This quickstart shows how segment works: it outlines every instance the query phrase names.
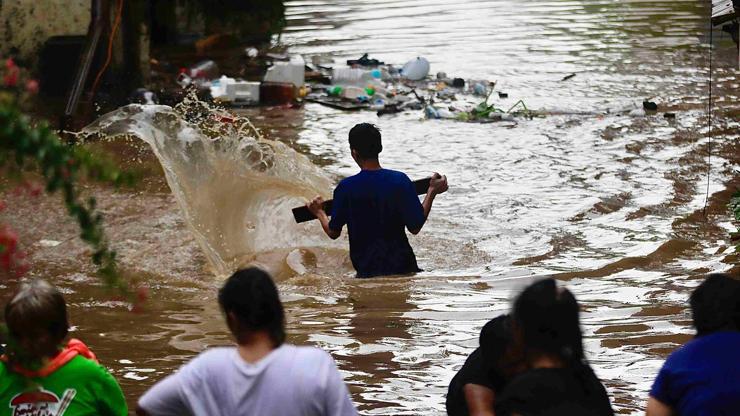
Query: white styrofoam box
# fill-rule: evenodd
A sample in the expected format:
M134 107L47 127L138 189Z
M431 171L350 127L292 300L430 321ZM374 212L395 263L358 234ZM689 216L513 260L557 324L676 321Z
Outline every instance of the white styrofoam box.
M260 82L237 81L237 82L226 84L225 92L231 101L247 101L256 103L260 101L260 93L259 95L260 86Z

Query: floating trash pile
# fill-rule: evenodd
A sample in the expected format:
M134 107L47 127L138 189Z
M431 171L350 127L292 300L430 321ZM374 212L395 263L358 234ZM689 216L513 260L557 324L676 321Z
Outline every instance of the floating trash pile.
M468 80L449 76L443 72L438 72L435 77L430 76L431 64L423 57L418 57L409 61L401 67L384 63L365 54L360 59L347 61L347 67L326 67L316 63L316 71L322 75L316 78L317 82L309 83L310 92L305 96L305 100L347 111L363 110L376 112L378 116L418 110L428 119L449 119L472 122L489 122L513 120L515 116L530 116L534 115L521 100L507 106L505 102L508 98L508 93L496 90L496 83L490 81ZM492 103L492 98L498 98L500 103Z
M212 61L201 61L189 68L182 68L175 79L180 88L199 91L199 96L226 107L298 105L304 102L312 102L346 111L372 111L382 116L404 112L416 112L430 119L451 119L470 122L489 122L513 120L517 116L534 116L522 101L507 103L508 93L496 90L496 82L451 77L443 72L430 76L431 65L425 57L414 58L403 65L392 65L364 55L358 59L348 60L346 66L329 65L316 55L309 64L299 55L266 53L262 58L271 62L260 81L240 79L222 75L217 64ZM148 104L152 102L143 89L137 92L138 96L145 97ZM255 50L247 50L248 57L254 58Z
M259 60L269 65L262 73L251 75L248 80L223 75L215 61L202 61L188 68L181 68L177 76L175 89L181 89L181 94L195 90L201 100L211 101L223 107L274 106L295 107L310 102L345 111L373 111L379 116L415 112L427 119L445 119L473 123L515 122L522 118L542 117L563 112L529 109L523 100L509 97L508 93L497 87L497 81L469 79L451 76L442 71L431 76L431 64L425 57L417 57L401 65L388 64L365 54L358 59L347 60L345 65L338 66L329 58L314 55L308 64L302 56L267 52L263 53L254 48L247 48L245 57L248 61ZM651 115L657 111L657 104L646 100L641 108L627 108L615 112L636 117ZM151 104L157 102L156 95L144 89L135 91L133 102ZM598 116L613 113L608 110L577 113L581 115ZM576 74L572 73L562 77L561 82L574 78ZM666 118L675 118L675 113L665 113Z

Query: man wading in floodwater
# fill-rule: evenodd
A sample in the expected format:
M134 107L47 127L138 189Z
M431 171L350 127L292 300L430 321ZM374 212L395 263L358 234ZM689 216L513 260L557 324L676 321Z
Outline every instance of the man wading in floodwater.
M364 278L373 276L414 273L420 271L413 251L407 239L404 228L415 234L420 231L430 212L434 198L448 189L447 178L434 172L424 201L420 203L413 184L404 173L381 168L377 155L382 151L381 136L376 126L366 123L355 125L349 132L349 141L352 157L361 169L359 173L341 181L334 192L334 200L330 221L323 207L323 199L319 196L306 204L307 208L318 218L325 233L332 239L338 238L344 225L349 229L350 256L358 277Z

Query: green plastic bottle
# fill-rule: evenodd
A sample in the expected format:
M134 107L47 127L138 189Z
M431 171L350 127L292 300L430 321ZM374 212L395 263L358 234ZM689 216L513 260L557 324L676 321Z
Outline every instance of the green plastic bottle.
M328 88L328 91L327 91L330 96L339 96L342 94L343 88L340 86L335 86Z

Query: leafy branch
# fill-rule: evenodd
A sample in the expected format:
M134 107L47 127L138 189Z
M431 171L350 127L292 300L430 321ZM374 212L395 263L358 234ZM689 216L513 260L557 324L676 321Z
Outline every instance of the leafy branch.
M97 267L98 274L107 285L126 295L131 296L128 286L120 277L116 260L116 252L110 248L103 229L102 216L96 209L96 200L92 197L85 199L81 195L79 182L82 178L115 186L132 185L135 179L133 174L120 171L112 162L100 158L82 147L65 144L49 127L45 122L33 124L22 110L29 97L38 91L38 82L25 76L25 71L16 65L12 59L8 59L0 70L3 82L0 86L0 167L12 177L20 178L23 171L34 170L43 175L46 193L61 193L67 212L79 224L80 238L92 247L92 261ZM23 261L23 253L18 251L17 234L7 224L0 224L0 269L22 275L27 267ZM31 194L39 194L42 189L32 189ZM0 211L5 205L0 200Z
M82 147L66 145L44 122L33 127L28 119L15 105L0 105L0 167L14 163L19 172L30 167L38 171L44 176L46 193L60 192L62 196L68 212L78 223L80 230L80 238L93 248L92 261L98 268L98 273L108 285L123 291L128 290L118 277L116 254L110 247L104 233L101 214L96 211L96 200L91 197L84 201L80 194L78 183L80 177L116 186L131 185L134 181L134 175L120 171L111 163L95 156Z

